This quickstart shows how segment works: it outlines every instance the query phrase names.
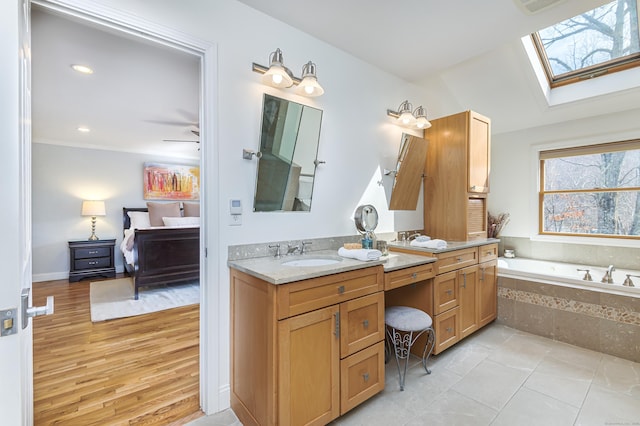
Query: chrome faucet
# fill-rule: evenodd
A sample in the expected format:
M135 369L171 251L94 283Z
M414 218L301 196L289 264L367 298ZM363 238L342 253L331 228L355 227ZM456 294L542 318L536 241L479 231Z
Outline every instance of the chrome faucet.
M593 281L592 276L591 278L590 271L587 269L577 269L577 271L585 272L585 274L583 278L583 280L588 281Z
M410 241L422 235L419 232L417 233L412 234L407 237L407 240Z
M274 257L276 258L280 258L281 256L280 244L273 244L275 245L271 245L267 246L270 248L274 248L276 249Z
M308 249L307 250L307 246L312 244L312 242L310 241L301 241L300 250L300 254L302 255L306 253Z
M601 281L602 283L606 283L613 284L613 280L612 273L615 269L616 268L612 265L609 265L606 272Z
M296 245L288 244L287 253L285 254L289 255L294 254L296 251L300 250L300 246L298 245Z

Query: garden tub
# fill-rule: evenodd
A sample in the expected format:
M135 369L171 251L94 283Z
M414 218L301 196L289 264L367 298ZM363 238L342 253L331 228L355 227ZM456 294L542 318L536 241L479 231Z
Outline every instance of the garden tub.
M622 286L627 274L640 276L640 271L616 269L612 273L614 284L600 282L607 270L606 266L590 266L523 258L498 258L498 322L513 328L585 348L631 360L640 363L640 278L631 277L636 287ZM594 281L583 281L585 272L576 269L588 269Z
M543 283L608 292L616 294L622 294L634 297L640 297L640 278L634 276L640 276L640 271L614 268L612 275L613 283L602 283L601 280L607 270L607 266L591 266L525 258L506 258L500 257L498 261L498 276L520 279L527 279L531 281L539 281ZM628 273L635 287L625 286L623 284ZM586 273L587 270L594 281L587 281L583 279Z

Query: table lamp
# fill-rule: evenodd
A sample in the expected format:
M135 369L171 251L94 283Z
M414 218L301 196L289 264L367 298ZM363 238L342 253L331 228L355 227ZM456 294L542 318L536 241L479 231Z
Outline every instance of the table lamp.
M96 219L97 216L106 216L105 207L105 201L86 200L82 202L82 207L81 216L91 216L91 235L87 240L94 241L100 239L95 235Z

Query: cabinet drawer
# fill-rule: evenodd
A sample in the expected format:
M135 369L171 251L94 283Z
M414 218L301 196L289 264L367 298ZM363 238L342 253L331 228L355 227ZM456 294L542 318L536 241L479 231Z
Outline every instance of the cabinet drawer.
M489 244L478 247L479 255L479 262L481 263L496 259L497 259L498 255L498 244Z
M110 256L111 252L111 247L96 247L94 248L79 248L74 251L75 255L75 259L80 259L102 257L106 257Z
M384 280L385 281L384 286L385 291L391 290L400 287L429 279L435 275L435 266L433 262L428 264L422 265L385 273Z
M371 345L384 340L384 292L378 292L378 293L344 302L340 306L340 324L341 358L355 353Z
M440 274L448 272L478 263L478 252L476 247L470 248L437 254L436 273Z
M448 273L439 275L434 279L434 314L437 315L446 311L459 305L459 286L457 285L458 279L457 271L453 271Z
M383 267L379 265L356 270L277 286L277 316L279 320L292 316L346 301L377 292L382 291L384 286Z
M460 340L459 308L458 307L436 316L434 322L434 326L436 338L436 343L434 351L434 354L438 354L445 349L451 346Z
M79 259L74 261L74 270L81 270L92 269L107 268L111 266L111 261L110 257L104 257L102 258L95 258Z
M344 414L351 409L384 389L385 379L384 350L384 342L380 342L376 344L348 357L341 361L341 394L340 415Z

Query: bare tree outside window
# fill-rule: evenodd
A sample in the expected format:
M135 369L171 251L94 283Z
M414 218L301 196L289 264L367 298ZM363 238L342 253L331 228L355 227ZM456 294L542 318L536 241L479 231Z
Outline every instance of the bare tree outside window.
M607 149L607 145L600 145L589 150L594 152L578 156L570 149L550 154L541 152L541 174L543 181L541 192L542 233L555 233L589 235L640 237L640 141L630 142L625 144L627 148L630 144L632 149Z
M534 33L533 39L543 60L551 84L572 79L577 82L579 78L592 78L600 75L638 65L640 54L640 37L638 25L637 0L617 0L566 20Z

